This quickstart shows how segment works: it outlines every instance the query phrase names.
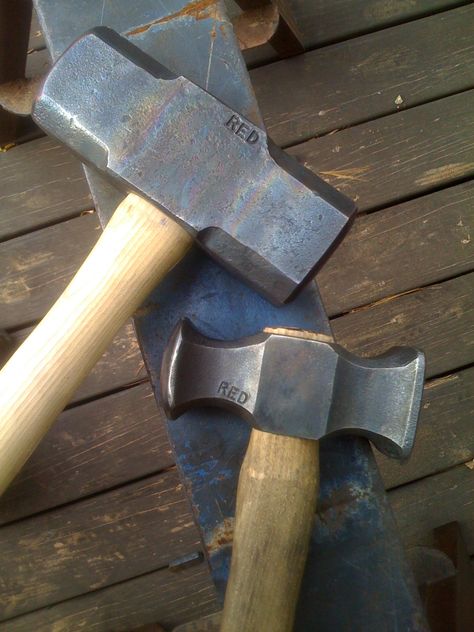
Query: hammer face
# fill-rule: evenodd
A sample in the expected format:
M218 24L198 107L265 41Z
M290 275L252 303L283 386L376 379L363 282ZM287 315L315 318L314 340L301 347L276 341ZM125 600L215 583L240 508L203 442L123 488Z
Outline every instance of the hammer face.
M176 76L112 31L100 28L82 37L59 59L46 81L34 109L34 117L38 124L81 155L83 159L111 175L126 189L134 190L162 208L193 233L203 248L275 303L285 303L316 271L347 229L356 208L351 201L274 146L265 132L186 78Z

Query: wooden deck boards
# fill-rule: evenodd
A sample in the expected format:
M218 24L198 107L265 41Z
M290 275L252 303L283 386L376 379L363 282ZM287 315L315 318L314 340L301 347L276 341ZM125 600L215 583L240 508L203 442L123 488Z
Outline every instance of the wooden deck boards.
M8 159L0 160L0 177L2 185L0 192L0 242L57 221L77 216L80 212L92 208L91 197L80 162L67 149L60 146L58 142L48 138L44 138L21 145L8 153ZM26 165L30 167L28 177L25 181Z
M474 100L474 4L439 0L409 3L320 1L299 6L300 15L312 7L304 23L308 46L316 49L302 56L253 69L251 75L271 134L294 155L358 201L361 213L348 237L317 278L339 342L360 353L377 353L396 343L417 344L427 353L428 371L420 428L413 457L405 466L377 457L406 545L431 543L431 528L459 519L470 553L474 555L474 471L468 467L474 456L474 434L471 430L474 401L474 248L473 244ZM204 562L173 574L166 566L178 556L200 551L199 537L177 478L161 414L156 410L132 327L125 327L0 504L0 554L5 561L0 580L0 631L54 630L126 630L157 620L170 627L218 607ZM0 155L0 328L12 329L18 342L46 311L97 238L98 224L95 214L81 214L91 208L90 196L77 159L45 137ZM394 104L400 94L404 103Z
M474 48L474 34L472 29L474 6L470 5L458 9L366 35L253 70L251 76L269 133L276 142L284 146L292 145L313 137L365 121L383 116L436 99L443 95L456 93L471 88L474 81L474 69L470 63ZM456 37L446 37L446 33L455 33ZM395 103L400 94L403 103Z
M0 545L2 564L2 590L0 596L1 620L123 581L164 567L175 560L199 549L199 538L188 502L175 469L137 482L124 485L115 490L3 527Z
M62 632L80 630L99 632L106 630L125 631L134 630L146 622L160 621L167 631L184 621L189 621L214 612L218 609L211 580L205 563L201 561L198 565L175 572L167 569L162 569L67 600L9 620L0 626L1 632Z
M118 332L111 345L80 386L71 400L71 404L83 402L143 381L147 379L147 375L140 349L135 334L133 325L130 321ZM33 328L26 328L12 333L13 346L22 342Z
M0 525L98 493L167 469L175 464L166 433L163 414L157 408L149 383L145 383L64 411L15 481L0 500Z
M400 486L444 471L456 465L468 463L474 459L474 366L464 370L456 371L445 376L430 380L426 383L420 420L415 445L412 456L408 462L402 464L392 459L388 459L376 452L376 456L385 484L388 489ZM474 534L473 515L463 526Z

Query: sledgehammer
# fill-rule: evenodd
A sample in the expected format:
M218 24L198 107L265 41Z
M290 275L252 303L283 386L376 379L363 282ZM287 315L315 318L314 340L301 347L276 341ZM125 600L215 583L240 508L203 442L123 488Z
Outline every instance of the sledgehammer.
M287 301L310 279L346 231L355 210L353 203L270 143L266 133L184 77L178 77L111 30L100 28L81 37L58 60L42 87L32 114L38 124L128 191L135 191L119 206L92 252L57 302L0 373L0 494L4 491L116 333L171 268L185 255L194 240L215 258L277 304Z

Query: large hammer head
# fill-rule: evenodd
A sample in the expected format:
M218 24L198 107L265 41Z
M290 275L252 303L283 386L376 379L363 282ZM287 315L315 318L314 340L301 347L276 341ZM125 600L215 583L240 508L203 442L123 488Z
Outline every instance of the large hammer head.
M190 231L204 249L275 303L286 302L314 273L338 242L348 227L356 208L352 202L276 147L268 138L265 132L186 78L175 75L110 29L98 28L77 40L56 63L45 82L35 104L33 115L39 125L79 154L85 161L110 174L126 189L134 190L162 208Z
M163 358L161 378L162 398L166 412L173 419L195 405L215 405L235 411L257 428L272 433L317 440L329 434L358 434L370 439L384 454L403 459L409 455L414 441L422 394L425 362L423 353L411 347L397 347L375 358L360 358L331 342L272 333L264 333L235 341L218 341L203 336L185 319L175 329Z

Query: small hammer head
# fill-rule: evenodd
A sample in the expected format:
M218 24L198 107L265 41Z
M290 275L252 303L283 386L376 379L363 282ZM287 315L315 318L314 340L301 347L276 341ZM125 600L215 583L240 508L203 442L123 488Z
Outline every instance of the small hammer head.
M161 378L162 398L167 415L174 419L193 406L200 405L219 406L239 413L255 428L272 433L317 440L331 434L358 434L370 439L381 452L396 458L406 458L413 447L422 394L425 362L423 353L411 347L396 347L375 358L359 358L333 343L273 333L265 333L232 342L214 340L203 336L185 319L175 329L163 358Z
M33 117L40 126L71 148L87 162L110 175L126 190L134 190L171 215L196 237L197 242L215 258L276 304L286 302L312 277L347 229L356 209L352 202L274 145L264 131L186 78L175 75L112 30L99 28L78 39L56 63L43 85L34 107Z

